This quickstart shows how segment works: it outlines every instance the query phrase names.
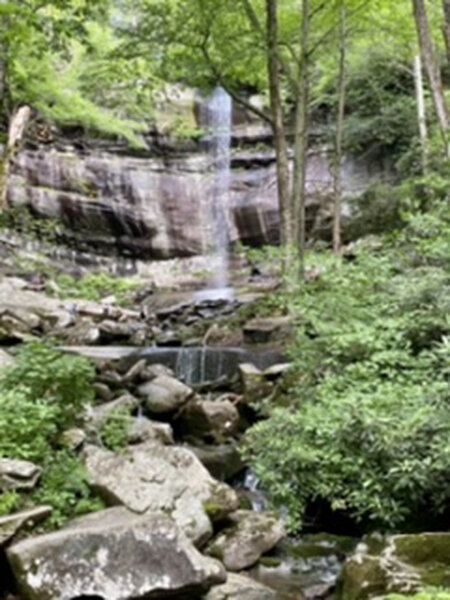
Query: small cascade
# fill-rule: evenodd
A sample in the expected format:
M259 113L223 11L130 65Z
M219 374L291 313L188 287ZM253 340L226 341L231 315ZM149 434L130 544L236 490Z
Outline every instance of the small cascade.
M245 474L244 480L239 487L245 492L247 497L251 503L252 509L257 511L266 510L269 508L269 501L267 495L260 487L260 481L256 474L250 469L248 469Z
M213 289L200 292L201 298L220 297L231 297L231 291L229 287L228 267L230 238L229 229L229 211L231 148L232 118L232 99L222 87L217 86L211 95L207 104L207 123L210 134L208 140L208 150L211 156L212 168L213 172L212 176L210 210L208 215L211 247L217 265L215 275L211 285Z

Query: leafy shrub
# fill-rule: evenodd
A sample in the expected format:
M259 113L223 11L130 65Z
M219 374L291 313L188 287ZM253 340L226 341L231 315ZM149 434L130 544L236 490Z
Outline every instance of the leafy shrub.
M17 509L20 504L20 496L17 492L13 491L9 491L1 494L0 497L0 516L7 515Z
M122 408L112 412L108 417L102 427L100 433L101 440L107 449L114 451L120 450L126 446L129 440L129 433L131 422L130 411L125 408Z
M325 501L334 509L344 511L366 527L396 528L410 522L422 512L441 514L450 506L450 487L446 478L450 465L449 377L450 373L450 276L448 262L435 260L437 248L448 245L447 226L441 222L432 236L427 233L428 222L446 210L438 205L429 213L422 213L423 227L417 212L409 219L405 230L372 247L361 246L354 260L343 265L341 269L325 268L318 279L302 287L298 294L289 298L290 308L297 316L298 327L297 340L291 352L294 363L287 392L277 406L272 407L271 419L256 424L246 436L245 454L276 504L289 508L292 529L299 528L310 501ZM326 265L326 258L318 256L308 259Z
M103 506L89 488L87 475L82 464L75 454L60 450L58 442L61 434L65 429L78 423L83 414L85 405L93 400L91 384L94 374L94 367L85 359L62 355L50 346L39 343L33 343L23 348L15 364L8 368L0 382L0 457L29 460L44 468L44 472L38 487L32 494L32 501L50 504L54 510L49 526L59 526L68 518ZM3 494L0 504L0 514L15 510L26 501L26 497L15 494Z
M8 399L8 393L18 397L18 403L22 402L42 408L48 423L59 429L73 424L79 418L85 404L93 400L94 394L91 385L95 372L93 365L87 360L82 358L63 355L48 345L40 343L32 343L24 347L17 362L9 368L0 382L0 389L7 394L3 397ZM50 436L46 433L46 439Z
M58 528L70 518L78 516L104 508L103 502L92 493L87 472L80 460L70 452L62 450L54 453L45 466L44 472L41 484L33 494L32 497L35 502L52 506L53 512L46 525L50 528Z
M43 399L36 400L31 398L23 390L13 390L0 393L0 428L2 432L0 439L0 456L31 461L40 463L51 451L51 444L56 438L58 430L58 407L50 405Z

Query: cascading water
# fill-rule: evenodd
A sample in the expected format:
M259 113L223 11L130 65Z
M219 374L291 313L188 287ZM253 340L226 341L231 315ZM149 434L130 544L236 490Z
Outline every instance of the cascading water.
M211 95L207 104L207 122L209 133L208 149L211 155L212 171L211 197L209 215L209 225L211 248L214 255L216 266L215 276L211 284L212 289L198 294L202 297L231 297L232 295L229 285L228 271L229 245L230 240L229 227L230 165L232 120L232 99L222 87L217 86Z

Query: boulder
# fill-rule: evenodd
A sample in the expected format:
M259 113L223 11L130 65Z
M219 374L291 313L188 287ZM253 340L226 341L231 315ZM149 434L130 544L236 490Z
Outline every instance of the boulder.
M113 394L109 387L104 383L99 382L95 382L92 386L92 387L95 392L97 398L104 402L108 402L112 400L113 398Z
M168 330L170 331L165 331L156 336L156 345L163 347L176 347L182 345L182 341L180 335L176 331L172 331Z
M343 597L347 600L363 600L374 595L382 595L392 593L399 593L410 594L425 586L446 588L450 587L450 533L423 533L421 534L399 535L388 537L379 549L381 544L362 543L358 546L355 552L345 563L343 578Z
M85 448L86 464L92 483L108 503L121 504L137 513L145 513L151 511L163 511L171 516L190 539L200 546L211 537L212 532L211 519L220 519L236 509L238 502L237 494L226 485L213 479L194 454L183 448L149 444L130 447L126 453L117 454L92 446Z
M189 445L188 449L192 451L207 469L213 477L222 481L229 481L239 474L245 467L236 443L227 443L229 444L212 445L208 444L196 445Z
M63 432L60 439L60 443L63 447L73 451L75 451L81 448L85 442L87 438L86 433L84 430L77 428L73 428Z
M138 361L129 368L124 375L122 379L124 383L132 383L140 379L142 373L146 367L146 361L143 359Z
M98 429L107 421L110 416L118 412L126 412L130 414L139 408L140 403L138 399L129 394L125 394L115 400L95 407L89 410L89 420L94 427Z
M65 342L71 345L86 345L97 344L100 340L100 332L96 324L90 318L81 318L71 327L62 332L61 335Z
M245 576L229 573L227 579L226 583L212 588L206 596L204 600L277 600L278 596L274 590Z
M24 528L35 525L44 520L51 515L53 509L49 506L42 506L10 515L0 517L0 547L7 545L16 535L20 531Z
M264 375L267 379L272 380L276 380L286 374L292 367L292 363L282 363L273 365L264 371Z
M81 598L95 598L99 600L122 600L152 598L182 597L187 593L195 596L208 591L213 585L222 583L227 576L220 564L201 555L177 527L170 518L162 514L136 515L123 508L113 508L86 516L58 532L26 540L12 546L8 551L8 557L24 600L73 600Z
M5 458L0 458L0 491L6 491L10 490L21 491L30 491L35 487L42 473L42 469L32 463L26 461L9 459Z
M211 437L219 441L225 438L232 436L237 433L239 427L240 417L238 410L229 400L217 400L213 401L200 398L195 398L186 405L182 411L178 420L182 433L198 437Z
M175 377L174 371L168 367L164 365L160 364L154 364L152 365L147 365L143 370L141 374L141 379L144 381L150 381L160 376Z
M171 425L150 420L144 417L140 417L138 418L133 418L129 430L129 444L140 444L148 442L153 442L160 443L164 445L174 445L173 433Z
M239 365L239 370L240 378L244 393L244 400L248 405L261 400L269 395L273 390L273 384L268 380L263 372L254 365L250 363L244 363Z
M267 511L256 512L244 510L240 510L228 516L231 525L218 535L208 546L208 553L216 558L220 559L229 571L239 571L252 566L266 553L285 537L284 525L275 513Z
M100 339L101 343L105 343L117 341L118 342L131 339L139 331L145 329L145 325L132 322L119 322L108 319L101 322L98 327L100 332Z
M244 337L244 341L251 344L259 344L275 342L286 339L292 332L292 327L293 323L291 317L273 317L271 318L260 318L254 319L246 323L243 329Z
M138 393L145 401L145 405L148 411L152 414L169 414L174 412L181 408L193 394L192 389L174 378L166 375L159 375L154 379L142 385L138 389Z

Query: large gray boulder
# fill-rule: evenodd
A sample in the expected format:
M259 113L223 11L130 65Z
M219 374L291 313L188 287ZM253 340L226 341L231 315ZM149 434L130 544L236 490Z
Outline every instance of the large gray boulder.
M30 491L35 487L42 473L42 469L32 463L27 461L3 458L0 458L0 491L14 490L17 491Z
M117 454L89 445L85 451L86 464L92 483L108 503L121 504L137 513L145 513L151 511L162 511L170 515L190 539L199 545L205 543L212 535L211 519L220 519L236 509L239 502L236 494L230 487L213 479L195 455L185 448L148 444L129 447L126 453Z
M267 511L256 512L244 510L240 510L229 516L231 525L216 537L208 547L209 554L221 560L228 571L239 571L252 566L259 560L261 556L273 548L285 535L284 525L275 513Z
M212 588L205 597L205 600L277 600L277 594L272 589L253 580L245 576L229 573L227 579L226 583Z
M66 528L55 533L25 540L12 546L7 553L21 594L25 600L73 600L83 597L95 598L99 600L133 600L153 598L182 597L188 592L194 597L208 590L212 585L224 582L226 575L219 563L201 555L177 527L170 518L162 514L135 515L124 508L111 508L75 521Z
M191 388L174 378L166 375L161 375L142 385L138 389L138 393L144 400L147 410L152 414L156 415L173 413L183 406L193 394Z
M240 421L240 417L239 412L234 404L228 399L206 400L199 398L195 398L186 405L181 414L179 420L179 425L184 434L198 437L202 437L206 436L211 437L219 441L232 436L237 433Z

